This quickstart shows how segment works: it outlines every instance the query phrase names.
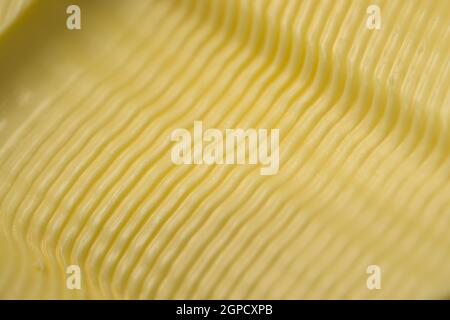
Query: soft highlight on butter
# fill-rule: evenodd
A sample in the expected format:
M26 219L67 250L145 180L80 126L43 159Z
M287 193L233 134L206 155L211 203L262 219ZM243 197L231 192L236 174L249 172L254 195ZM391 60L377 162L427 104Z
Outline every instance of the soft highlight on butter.
M220 130L213 128L209 128L203 131L203 125L202 121L194 121L193 137L187 129L181 128L174 129L171 134L171 140L175 143L171 151L171 156L172 162L178 165L206 164L207 165L240 165L247 164L254 165L259 164L263 166L260 170L261 175L273 175L277 173L279 169L279 129L271 129L269 133L267 129L255 129L251 128L247 129L238 128L234 129L225 129L223 134Z

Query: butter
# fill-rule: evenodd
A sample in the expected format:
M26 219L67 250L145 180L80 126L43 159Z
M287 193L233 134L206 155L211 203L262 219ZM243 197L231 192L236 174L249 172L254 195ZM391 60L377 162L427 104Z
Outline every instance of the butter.
M194 121L193 136L186 128L179 128L174 130L171 134L171 140L175 142L171 152L172 163L180 165L203 164L211 165L215 164L220 165L225 164L230 165L253 164L251 165L260 164L263 166L260 170L261 175L273 175L277 173L279 169L279 129L272 129L269 134L268 129L226 129L224 133L216 128L208 128L203 133L203 125L202 121Z
M450 2L446 0L351 0L347 1L279 0L124 0L34 1L0 1L0 16L10 17L0 23L0 298L28 299L271 299L351 299L446 298L450 291L450 176L449 109ZM220 132L225 140L226 130L246 129L279 132L277 153L280 160L259 157L225 165L209 160L199 165L173 163L171 134L183 128L192 133L196 120ZM79 6L80 28L75 28L77 10L66 10L73 5ZM263 168L277 168L269 175L260 174ZM223 151L238 150L239 143Z

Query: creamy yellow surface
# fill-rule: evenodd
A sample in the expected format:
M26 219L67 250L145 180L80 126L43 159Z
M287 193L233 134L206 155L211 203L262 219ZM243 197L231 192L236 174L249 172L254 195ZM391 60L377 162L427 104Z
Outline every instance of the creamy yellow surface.
M0 298L277 298L447 298L450 294L450 2L446 0L320 0L191 0L35 1L29 6L17 6L18 1L0 0L0 25ZM261 176L256 165L175 166L170 160L170 132L176 128L191 128L196 119L213 128L280 128L280 171L274 176ZM66 266L79 264L82 274L82 290L66 289ZM74 3L81 7L82 30L66 30L67 6ZM367 290L367 266L378 265L382 271L381 290ZM370 31L366 26L368 5L381 7L382 29Z

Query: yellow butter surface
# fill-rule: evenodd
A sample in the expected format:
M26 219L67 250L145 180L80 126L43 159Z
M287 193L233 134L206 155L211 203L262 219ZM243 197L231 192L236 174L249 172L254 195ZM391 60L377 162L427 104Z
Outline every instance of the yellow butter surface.
M0 0L0 219L0 298L39 299L229 299L348 299L447 298L450 293L450 4L448 0L148 0L20 1ZM171 159L171 132L179 127L192 131L196 120L209 129L250 128L279 129L279 171L273 175L261 175L259 165L175 165ZM81 29L67 29L67 6L75 4L80 8ZM71 266L79 267L81 288L70 288ZM378 272L380 288L371 287L373 266ZM373 19L379 19L378 27L373 28Z

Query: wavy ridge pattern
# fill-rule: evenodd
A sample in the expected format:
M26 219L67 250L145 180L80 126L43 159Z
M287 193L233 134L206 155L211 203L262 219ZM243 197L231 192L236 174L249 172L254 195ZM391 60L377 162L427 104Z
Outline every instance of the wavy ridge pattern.
M16 80L35 100L25 99L24 94L0 90L8 125L0 133L0 223L2 228L0 297L45 298L440 298L449 293L450 238L447 231L450 221L449 65L450 7L446 0L375 1L382 9L383 29L376 31L366 29L366 9L373 1L310 1L134 0L126 5L114 0L109 11L94 1L80 1L81 9L98 18L75 38L62 27L54 29L54 44L50 37L36 63L19 72ZM258 168L250 166L174 166L170 160L170 132L175 128L192 128L194 119L214 128L280 128L280 173L270 177L260 176ZM73 292L65 288L65 266L79 264L83 272L83 290ZM366 290L366 268L375 263L383 269L383 290ZM49 68L45 86L32 81L40 71L40 64ZM68 42L75 42L85 49L67 58ZM110 48L95 56L99 34ZM69 78L60 66L68 66Z

